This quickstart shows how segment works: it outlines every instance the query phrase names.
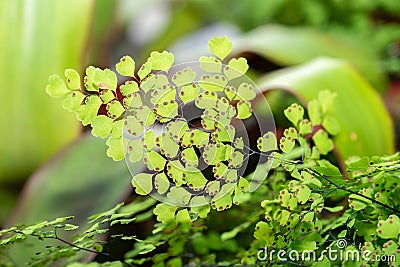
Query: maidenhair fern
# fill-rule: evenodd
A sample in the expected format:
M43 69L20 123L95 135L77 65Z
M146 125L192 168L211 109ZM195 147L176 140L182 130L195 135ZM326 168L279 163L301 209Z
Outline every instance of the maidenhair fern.
M142 204L147 208L154 205L153 212L158 222L154 226L153 234L142 240L133 237L119 236L136 241L132 250L125 254L125 264L140 264L151 262L156 266L181 266L185 264L233 265L238 264L274 265L289 264L275 254L269 257L259 257L262 249L318 253L347 244L347 249L369 250L374 255L396 256L385 262L392 266L400 265L399 243L400 233L400 187L398 182L400 165L400 154L368 158L349 158L342 172L326 158L333 158L334 137L340 130L340 125L332 115L332 104L336 96L328 90L321 91L317 98L308 102L307 109L296 103L284 110L284 114L292 126L287 128L279 136L274 132L273 121L256 113L261 108L263 113L268 113L269 109L256 85L245 75L249 67L245 58L228 58L233 44L225 37L216 37L209 41L209 49L213 56L201 56L198 62L174 65L174 56L168 52L152 52L146 62L135 71L135 60L125 55L115 67L119 75L108 69L87 68L82 87L80 75L72 69L65 70L65 79L53 74L45 90L50 96L63 98L63 108L75 113L83 125L90 125L94 136L107 138L107 154L115 160L125 159L129 167L140 160L148 170L131 178L136 194L153 197L163 203ZM104 223L133 224L135 212L116 214L117 208L94 217L89 222L90 228L65 248L68 253L84 250L105 254L94 240L94 235L103 233L99 226ZM26 227L14 227L0 231L1 245L6 246L32 235L42 239L59 238L54 232L45 232L44 228L55 227L74 231L75 226L64 223L67 218ZM299 265L331 266L379 266L378 261L364 259L354 262L329 258L324 253L320 259L302 259L292 263ZM249 121L256 122L260 135L254 147L250 144L245 125ZM252 174L244 175L250 156L259 160ZM222 234L212 230L224 225L227 220L229 229L222 227ZM240 244L234 240L240 235L246 236ZM232 205L240 205L239 215ZM134 211L142 210L137 202ZM219 211L224 211L224 217L219 216Z
M79 75L71 69L66 71L66 83L57 75L52 76L46 89L51 96L64 97L64 101L81 101L80 105L74 104L72 110L84 125L92 125L92 134L107 139L107 154L115 160L126 158L129 162L143 161L150 173L137 175L131 180L137 194L145 195L150 194L170 204L191 207L211 203L211 207L220 210L228 208L232 205L233 198L238 200L248 186L240 187L238 183L248 183L241 175L244 169L242 165L248 154L245 150L249 144L243 144L243 137L236 133L235 127L239 122L252 116L252 106L258 90L245 75L248 66L245 58L231 58L226 64L222 61L231 53L232 43L225 37L217 37L209 42L209 48L215 57L201 56L198 63L184 64L173 66L174 58L170 52L153 52L135 75L135 61L128 56L123 57L115 68L120 75L131 78L117 88L117 75L108 69L103 70L92 67L88 67L84 81L84 89L79 87ZM206 178L203 171L209 165L213 175ZM199 113L196 118L190 114L190 109L196 109ZM196 125L194 119L199 119L200 124ZM100 112L102 105L107 112ZM195 215L197 209L191 209Z

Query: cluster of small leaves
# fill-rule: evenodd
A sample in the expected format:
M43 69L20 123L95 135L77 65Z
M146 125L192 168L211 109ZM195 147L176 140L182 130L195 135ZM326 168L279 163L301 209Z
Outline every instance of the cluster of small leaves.
M237 204L242 201L248 182L240 176L240 170L245 158L243 138L237 136L235 129L231 124L233 120L248 119L252 114L251 102L257 94L251 84L243 82L236 85L235 81L246 74L248 66L244 58L233 58L224 66L223 61L231 51L232 43L225 37L216 37L209 41L209 48L214 57L203 56L198 59L201 71L195 72L191 66L175 71L171 69L173 57L169 54L158 55L157 62L167 62L167 55L171 60L156 69L160 72L149 74L138 89L138 99L130 105L126 118L125 127L128 137L127 145L128 157L131 162L142 160L147 166L149 173L138 174L131 180L137 194L146 195L151 194L161 196L165 202L181 206L190 206L194 208L177 211L179 216L190 217L190 213L204 218L211 208L222 210L229 208L233 202ZM186 119L182 111L182 107L191 103L201 111L201 128L194 125ZM206 177L199 165L206 165L212 167L213 177ZM162 132L156 135L155 126L162 124ZM170 210L163 206L159 210ZM150 104L146 103L145 99L149 99Z
M46 88L46 92L52 97L63 99L62 104L63 108L76 114L76 118L85 126L90 124L92 128L92 135L104 138L109 137L107 141L108 149L107 154L115 160L121 160L124 156L122 150L122 135L123 121L122 119L126 109L130 103L130 99L133 98L133 93L138 84L134 82L129 82L124 86L117 90L118 81L115 73L108 69L101 69L91 66L86 69L86 74L84 78L84 85L81 87L81 78L78 72L72 69L65 70L65 75L66 81L56 74L50 76ZM116 65L117 71L122 75L133 75L135 63L130 57L123 57L120 63Z
M278 250L319 251L335 245L335 239L342 238L356 248L373 250L375 255L395 255L397 262L388 262L393 266L399 265L400 221L399 177L400 156L396 154L388 157L354 158L346 162L347 169L346 176L335 166L320 156L327 156L334 148L332 137L340 131L340 126L332 115L332 104L336 96L328 91L321 91L317 99L308 102L307 112L298 104L291 105L283 112L293 126L285 130L279 140L274 132L264 133L257 141L258 151L250 149L237 133L232 121L246 119L252 116L252 103L257 95L251 83L240 82L248 68L245 58L230 59L226 65L222 62L230 53L233 44L225 37L216 37L209 42L209 48L214 57L200 56L199 63L202 75L190 67L173 71L174 56L167 52L153 52L135 75L135 62L127 55L115 66L118 73L131 79L118 87L116 74L110 70L102 70L92 67L87 69L82 90L78 73L72 70L65 71L66 82L56 75L50 77L46 90L51 96L64 98L63 107L74 112L84 125L91 124L93 135L107 138L108 155L115 160L126 158L131 162L143 161L149 172L133 176L132 183L137 194L162 196L163 203L156 205L153 211L158 221L152 235L144 240L133 238L136 242L134 249L125 255L128 263L140 265L150 260L156 266L180 266L185 263L257 264L257 251L264 247ZM206 223L212 221L211 210L221 211L231 208L232 204L250 205L253 212L238 225L220 236L207 230ZM247 157L254 153L267 157L267 161L257 166L255 175L266 175L265 170L274 170L262 186L262 193L249 195L249 178L241 177L240 168ZM204 251L218 250L218 241L230 245L230 251L239 253L227 262L219 262L214 253L204 257ZM201 126L194 125L183 115L183 107L190 104L202 111ZM231 239L255 226L254 239L245 247L240 247ZM212 167L213 178L209 179L200 168L201 163ZM188 247L194 249L194 254L183 261L183 255ZM377 267L378 262L359 262ZM206 244L207 237L214 240L213 244ZM280 264L278 259L267 264ZM164 247L165 252L153 254Z
M340 185L353 191L346 194L349 208L342 215L341 220L337 220L336 224L326 225L332 229L341 229L339 236L348 240L348 243L357 244L356 239L362 237L361 241L357 242L361 250L368 250L372 251L371 259L375 259L377 255L384 255L392 257L388 264L391 266L399 266L400 262L400 196L399 198L400 188L399 180L400 174L400 155L397 153L390 156L375 156L370 158L366 157L350 159L346 162L347 166L347 180ZM362 262L365 264L369 263L372 266L377 266L380 262L372 260L371 262Z
M265 220L256 223L254 235L255 240L249 253L244 253L241 263L252 264L258 260L255 254L261 246L276 249L317 250L317 242L322 242L323 238L319 234L323 226L318 216L325 208L332 211L340 208L336 207L332 209L324 207L324 200L323 192L328 186L321 178L310 172L308 168L322 166L331 166L326 162L320 159L321 154L325 155L333 149L333 143L329 136L336 134L339 130L338 123L328 115L335 95L327 91L321 91L318 98L309 102L307 118L303 107L297 104L293 104L284 111L285 115L294 126L286 129L279 141L274 133L268 132L258 139L257 146L260 151L269 155L269 159L257 168L261 168L266 165L275 170L268 178L272 194L271 198L261 201ZM300 155L302 160L292 160ZM290 179L286 178L289 173Z
M273 185L271 192L281 192L276 196L272 193L272 197L278 197L274 200L265 200L267 195L265 190L257 196L248 197L243 203L244 207L249 201L253 215L246 218L244 222L219 236L216 232L207 232L206 223L216 217L208 214L211 209L207 206L192 207L189 209L165 203L158 204L153 211L159 223L153 233L158 233L145 239L152 245L145 243L137 243L133 252L127 254L128 258L140 253L147 255L157 248L167 245L168 249L159 256L148 256L145 261L152 261L156 266L165 264L173 266L180 266L184 263L234 264L240 263L245 264L256 263L256 254L259 247L267 244L265 240L272 243L279 241L282 247L290 245L297 248L304 245L308 248L318 240L318 234L315 240L308 236L309 242L299 242L300 239L316 229L321 232L323 225L318 216L324 208L324 199L320 191L330 187L319 178L309 173L305 167L321 165L332 166L319 159L321 153L316 146L311 147L313 136L319 130L326 132L322 125L329 107L325 105L325 110L320 109L320 120L313 124L304 118L304 109L298 105L293 105L285 111L293 121L292 113L297 113L296 127L292 127L286 130L278 145L276 134L268 133L261 137L258 146L262 154L267 155L270 159L263 165L268 165L277 171L268 179L268 183ZM215 254L209 252L224 250L224 245L230 253L238 252L242 249L234 239L239 234L244 231L249 231L251 226L256 226L255 240L250 248L239 253L237 257L227 262L219 262ZM296 164L296 161L288 160L294 155L304 155L302 164ZM296 179L290 182L286 180L285 172L291 173ZM194 249L192 256L183 256L184 251ZM324 90L321 94L329 97L333 100L335 96ZM259 222L259 218L263 213L268 222ZM177 255L185 261L180 260L172 265L170 261L174 261ZM343 207L327 208L324 209L334 212ZM178 244L180 248L180 254L172 252ZM308 130L300 129L306 122L309 126ZM296 238L297 242L292 244L290 238ZM256 207L262 202L262 210ZM248 183L243 184L238 186L248 187ZM214 240L211 245L207 238ZM323 105L321 100L318 104Z
M317 100L310 101L308 105L308 119L304 119L304 109L295 103L285 110L285 115L295 126L285 130L279 142L280 153L276 152L278 148L276 137L273 133L268 133L259 139L258 147L261 151L272 153L268 164L276 171L269 176L271 198L261 201L265 219L256 223L254 235L255 239L248 252L243 254L242 263L252 264L257 262L256 252L265 246L270 249L290 251L320 251L336 245L335 239L344 239L349 243L348 249L372 250L371 261L361 260L357 266L367 266L362 264L377 266L380 262L372 260L378 255L394 256L387 263L391 266L399 266L399 252L400 230L399 225L400 205L398 176L400 172L399 153L387 157L359 158L351 159L346 162L348 176L343 176L339 169L326 160L320 159L321 154L325 155L333 149L333 144L329 136L337 133L340 129L336 121L326 113L335 97L327 91L322 91ZM286 160L298 146L304 153L301 161ZM276 258L269 263L280 263ZM355 262L348 262L350 267ZM271 192L279 192L276 196Z
M73 216L59 218L49 221L45 221L27 226L23 225L16 225L12 227L0 230L0 253L6 255L8 249L13 246L33 238L38 239L46 243L45 249L36 253L26 264L30 266L53 266L55 262L60 262L62 259L65 265L69 262L73 262L81 257L79 253L84 251L111 256L103 251L104 239L104 235L109 232L109 227L118 224L129 224L136 219L131 217L137 212L134 211L121 212L122 203L109 210L89 217L86 227L88 229L81 230L79 226L67 222L74 220ZM110 262L94 266L114 266L112 267L122 266L119 262ZM81 266L76 263L72 263L66 266ZM125 239L130 238L125 235ZM72 236L73 232L77 234ZM7 264L3 262L0 264Z
M174 62L174 56L167 51L151 53L148 59L135 74L135 61L128 56L123 57L116 66L117 73L130 79L118 87L116 74L108 69L103 70L93 67L88 67L84 79L84 90L80 85L80 77L76 71L69 69L65 71L66 82L56 74L50 77L46 90L50 96L63 98L63 107L68 110L74 112L83 125L91 125L93 135L109 139L106 143L108 147L107 154L115 160L120 160L126 157L131 162L143 161L150 172L137 175L131 180L137 194L144 195L152 194L162 196L168 202L183 206L199 206L206 204L201 208L193 208L188 211L204 218L211 208L222 210L231 207L232 203L238 204L246 199L247 180L240 176L240 169L246 157L243 139L237 135L231 121L247 119L252 115L252 100L257 96L252 84L240 81L248 69L246 58L231 58L226 65L222 63L232 50L232 44L227 37L216 37L209 41L209 48L214 57L203 56L199 58L200 73L190 67L175 71L170 70ZM202 111L200 128L189 122L182 112L183 106L191 103ZM206 177L199 164L211 166L214 177ZM157 134L156 127L162 125L162 133Z
M300 252L306 250L320 251L329 247L337 250L335 239L342 238L348 240L348 249L373 250L372 258L376 255L398 255L399 233L399 211L398 183L400 156L396 154L392 156L355 159L347 162L347 180L342 175L338 169L327 161L320 159L315 147L311 145L313 131L300 134L297 127L284 132L284 137L292 136L290 140L295 140L295 147L286 154L281 147L280 156L272 157L275 171L259 194L243 205L249 205L253 214L229 231L219 234L214 231L208 231L206 224L215 219L215 215L195 220L192 213L185 209L163 203L156 206L154 212L161 223L156 224L151 236L135 244L134 249L125 255L128 263L137 264L151 262L156 266L181 266L186 263L197 264L218 264L222 265L243 264L267 264L257 261L257 252L266 245L271 249L294 249ZM241 247L234 238L254 226L254 241L247 247ZM299 146L303 150L310 149L301 162L287 159ZM229 260L221 261L213 252L229 253ZM278 150L279 145L268 141L262 147L272 147L268 152ZM378 262L365 262L361 260L358 265L367 264L378 266ZM301 147L300 138L304 138L307 145ZM320 129L321 125L313 125L311 129ZM399 262L387 262L392 266L397 266ZM363 198L362 195L371 196L372 200ZM328 258L319 264L329 264ZM297 110L302 114L299 121L303 119L304 111ZM307 261L302 264L310 265L314 262ZM297 139L293 133L293 129L297 130ZM368 190L372 190L376 194L367 194ZM256 206L261 200L261 209ZM352 266L353 262L342 264ZM163 252L154 253L156 249ZM277 139L269 135L273 139L275 143ZM220 217L216 220L227 219ZM276 264L281 264L277 259ZM266 199L269 195L272 199ZM349 201L349 207L345 204ZM386 204L389 208L380 204Z

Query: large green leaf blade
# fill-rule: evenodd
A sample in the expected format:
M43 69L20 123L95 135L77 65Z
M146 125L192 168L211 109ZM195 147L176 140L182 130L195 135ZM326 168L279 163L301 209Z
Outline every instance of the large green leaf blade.
M281 66L290 66L304 63L322 56L341 59L345 59L354 64L357 68L373 85L379 91L385 90L385 79L378 56L371 51L370 47L365 45L365 40L360 40L355 37L348 39L309 28L297 28L278 25L266 25L255 29L241 36L235 43L234 48L234 53L249 52L253 52Z
M361 156L367 156L389 154L393 152L394 146L393 124L382 100L379 95L371 86L350 64L344 61L335 59L321 58L308 63L278 71L263 77L258 83L261 89L265 92L274 89L284 89L294 94L301 100L309 101L317 98L320 91L327 89L337 94L333 106L333 110L329 115L337 119L341 130L334 138L336 147L340 155L343 160L350 156L356 155Z
M2 84L0 91L0 96L2 100L2 111L0 117L0 181L9 180L19 177L24 178L38 166L45 161L61 147L75 138L79 132L79 126L73 115L62 109L61 102L50 98L45 92L45 88L49 75L56 73L61 76L66 68L82 69L82 57L89 30L93 0L75 0L67 1L35 0L29 1L17 0L15 1L0 1L0 80Z

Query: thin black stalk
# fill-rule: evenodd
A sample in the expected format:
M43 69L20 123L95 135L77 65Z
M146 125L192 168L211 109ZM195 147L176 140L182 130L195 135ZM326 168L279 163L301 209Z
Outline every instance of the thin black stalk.
M349 193L357 195L361 197L369 200L376 204L377 204L387 209L392 211L397 214L400 214L400 211L381 202L365 195L342 186L336 183L324 175L315 170L308 168L309 171L314 174L318 176L337 188L338 189L345 191Z

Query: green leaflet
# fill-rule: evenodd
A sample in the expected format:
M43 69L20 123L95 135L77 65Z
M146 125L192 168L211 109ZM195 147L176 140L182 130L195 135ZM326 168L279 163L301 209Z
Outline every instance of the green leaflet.
M244 142L242 137L239 137L235 139L234 142L234 147L238 149L243 149L244 147Z
M147 106L141 106L136 109L135 109L133 113L134 115L137 119L139 121L146 126L149 126L153 124L156 120L156 116L151 109Z
M151 68L155 70L168 70L172 65L174 61L174 55L166 51L160 52L155 51L151 53L149 59L148 57L148 62L152 63L151 64Z
M81 105L78 109L76 115L77 119L81 121L84 126L85 126L91 123L97 115L99 109L102 103L101 99L97 96L96 95L92 95L87 97L84 101L84 105Z
M70 89L73 90L79 90L81 89L81 85L80 76L78 72L76 70L72 69L66 69L64 73L65 76L67 80L67 84Z
M165 203L160 203L162 204L157 204L153 211L156 216L157 216L157 220L165 224L169 223L173 221L174 221L175 213L178 208L178 207L170 205Z
M62 103L62 107L67 110L71 112L75 112L79 109L85 98L85 95L82 93L78 91L72 91L74 92L69 92L65 98Z
M312 132L312 124L308 119L304 119L300 121L299 126L299 133L303 135L304 135L308 134Z
M127 129L127 132L133 136L139 136L143 134L144 128L143 123L140 121L134 116L127 116L124 121L125 128Z
M138 174L132 178L132 184L135 189L135 192L140 195L147 195L152 191L153 185L152 178L152 174L151 174L142 173Z
M302 204L303 204L308 201L311 194L311 190L306 185L302 185L297 188L296 187L295 194L296 198L297 198L299 203Z
M224 68L224 73L226 77L230 80L237 78L245 74L247 71L249 67L245 58L241 57L239 58L232 58Z
M170 84L168 76L163 73L165 72L158 72L160 73L156 73L153 77L154 77L154 81L153 88L151 89L158 90L165 90L169 88L171 88L175 89L175 87Z
M203 75L200 77L200 81L198 81L198 85L204 90L206 91L213 92L223 91L228 82L227 78L223 75L219 74L211 75L209 75L205 74L207 75Z
M124 56L120 59L119 63L116 64L116 69L118 73L124 76L134 77L135 65L135 61L129 56Z
M355 194L351 194L348 199L349 205L350 208L355 210L357 211L365 209L368 206L372 203L371 200L363 198L364 197ZM371 190L369 189L362 189L364 190L360 190L360 192L362 195L366 195L369 197L371 197Z
M233 202L235 205L239 205L248 201L249 199L250 201L251 196L250 194L242 192L237 186L235 189L234 197L233 198Z
M264 136L258 138L257 142L257 146L259 150L263 152L267 152L277 150L277 142L275 134L272 132L267 132L267 133L263 135Z
M167 166L166 164L167 173L168 177L172 179L177 187L187 182L184 180L185 172L185 167L177 160L173 160L175 161L168 161Z
M211 136L214 142L233 142L235 135L235 129L232 125L228 125L222 128L217 128L217 130L211 134Z
M313 139L319 151L324 155L325 155L333 149L334 147L333 141L330 139L328 135L324 130L320 129L313 135Z
M166 129L169 134L175 141L179 141L183 136L185 132L185 131L189 130L189 128L186 121L182 120L175 120L170 122L166 125Z
M241 152L237 151L236 151L231 154L231 157L226 157L228 158L229 166L230 167L237 168L241 166L243 164L244 156Z
M63 79L59 76L56 74L53 75L48 78L48 83L46 87L46 93L55 98L63 96L69 92L69 91Z
M160 148L161 154L162 154L168 158L173 158L177 155L179 150L179 146L175 141L170 135L166 133L162 133L161 136L156 137L156 139L155 139L157 147Z
M116 100L112 100L111 102L106 105L107 113L108 116L114 119L118 118L119 117L124 113L125 109L120 102Z
M238 99L242 100L249 101L255 98L256 96L253 86L247 83L241 83L238 88L237 90L236 97L233 99Z
M325 118L323 120L322 125L327 132L332 135L334 135L338 134L340 130L340 126L338 122L334 117L330 116L325 116Z
M154 185L155 188L159 194L163 194L166 193L170 186L170 183L168 179L164 173L160 173L155 176Z
M382 238L387 239L394 238L398 238L400 226L400 220L398 216L396 215L391 215L385 220L379 220L378 227L376 231L378 235Z
M321 104L322 111L323 113L327 113L331 109L334 99L337 95L338 94L333 93L328 90L322 90L318 95L318 99Z
M206 189L206 193L210 195L210 196L214 196L215 195L219 192L220 188L220 182L218 181L212 181L208 183Z
M118 138L110 137L111 138L107 139L106 144L108 147L107 151L107 155L113 159L113 160L118 161L123 159L125 155L124 152L123 146L123 142L122 138Z
M236 96L237 91L236 87L229 85L225 87L224 92L226 96L229 100L233 100Z
M192 198L190 202L191 206L191 212L198 214L199 217L202 218L206 218L211 209L211 208L209 204L203 204L207 202L207 201L204 197L200 196L196 196Z
M210 144L204 147L203 157L205 162L209 165L215 165L215 164L226 160L226 146L222 143L217 143L215 144Z
M247 192L249 188L249 182L245 179L246 178L240 177L239 181L238 186L243 192Z
M188 186L196 191L202 190L206 184L207 183L207 179L204 176L201 171L193 167L189 168L188 167L186 174L186 181Z
M220 191L216 194L211 202L211 207L219 211L226 210L224 209L229 209L232 205L232 199L231 194L234 188L234 184L227 184L223 185Z
M321 124L322 120L322 111L320 103L315 99L309 102L307 107L308 111L309 119L310 117L311 122L315 125Z
M196 72L195 72L189 67L187 67L181 71L177 71L172 77L172 80L177 86L181 86L186 85L192 82L196 76Z
M293 149L295 145L295 141L290 137L284 138L286 137L282 137L280 140L280 142L279 146L281 150L285 153L290 153Z
M233 183L237 182L238 178L239 178L238 173L238 171L234 169L229 169L226 174L225 179L226 182L229 183Z
M221 37L214 37L213 39L208 42L209 50L216 56L222 60L231 52L232 48L232 44L227 37L228 36L225 36Z
M216 127L218 122L217 121L218 117L217 119L218 113L213 109L206 109L201 116L202 120L201 121L202 127L207 130L214 130ZM215 136L214 132L213 135L214 136Z
M143 106L143 102L141 96L139 92L136 92L132 94L128 94L128 97L124 99L124 107L135 108L137 109Z
M222 197L212 201L212 207L217 210L220 211L227 209L229 209L232 205L232 198L231 196L227 194Z
M218 114L223 115L227 113L230 107L231 106L229 102L226 98L222 97L218 99L216 103L216 109Z
M215 164L214 168L213 166L214 177L217 179L223 179L225 178L228 171L228 165L227 167L224 163L218 162L220 163Z
M147 166L149 170L153 170L157 172L163 170L166 164L166 159L156 152L154 151L150 151L146 153L143 159L144 162Z
M129 141L127 146L127 150L129 161L133 163L139 161L141 161L143 158L144 152L142 148L143 146L143 141L139 139L135 139L137 140L131 140Z
M170 191L167 194L168 198L174 202L180 205L187 205L189 202L191 198L192 194L185 189L186 188L180 187L171 187Z
M181 209L183 210L179 210L176 215L176 223L179 224L187 224L191 222L191 219L189 213L187 209ZM179 258L174 258L180 261L180 265L182 265L182 260ZM169 263L172 267L173 266L175 265L171 263L171 259L169 262ZM175 266L179 266L179 263L178 265Z
M86 75L84 79L85 88L89 91L98 92L100 87L101 88L106 89L116 90L117 82L117 78L115 74L115 73L108 69L104 69L104 70L90 66L86 69Z
M114 121L114 122L112 126L111 133L113 138L118 138L122 137L123 128L124 124L124 120L123 120Z
M158 103L154 105L154 110L160 122L167 122L169 121L178 115L178 103L174 100L169 100L171 101L166 101L159 104Z
M113 120L107 116L101 115L95 118L92 123L92 134L95 136L103 138L107 137L111 132L111 131L113 124Z
M160 89L156 89L153 91L152 92L152 97L150 100L151 103L156 104L161 104L164 102L168 102L174 100L175 100L176 95L176 91L174 87L165 85Z
M189 130L185 131L181 140L181 145L184 147L194 146L198 147L202 147L206 146L209 142L210 134L197 129L193 130Z
M290 128L285 129L284 134L285 137L289 139L296 140L298 138L298 134L296 129L292 127L288 127Z
M266 246L267 245L271 244L269 242L271 235L271 231L272 231L270 227L266 222L261 221L257 223L255 227L254 237L259 240L263 240L266 242Z
M252 114L252 110L250 102L241 100L241 101L238 102L237 107L237 118L241 119L245 119L249 118Z
M186 163L185 164L185 166L188 166L197 167L198 163L198 158L196 153L193 147L188 147L182 151L181 158L182 162Z
M299 121L303 119L304 113L304 108L297 104L292 104L291 106L284 110L284 113L285 115L293 125L297 125Z
M139 86L138 86L137 82L133 81L128 81L119 87L121 92L124 96L128 96L130 94L137 92L139 90Z
M199 59L200 64L200 68L205 71L209 73L220 73L222 68L222 62L218 59L214 57L201 56Z
M110 102L115 99L115 96L113 91L111 90L101 90L100 93L100 97L103 103L106 104Z
M202 93L196 98L195 103L196 106L201 109L215 108L217 103L217 94L214 92L204 91L206 92Z
M197 84L193 83L185 85L180 89L179 94L180 98L183 102L184 103L188 103L196 99L198 96L200 92L200 88Z
M146 132L145 130L144 136L143 136L141 141L143 142L143 148L147 150L148 151L152 150L153 148L156 144L156 139L154 133L155 132L151 130L147 130Z
M150 62L145 62L139 69L137 73L139 78L142 80L149 75L151 71L152 65Z

